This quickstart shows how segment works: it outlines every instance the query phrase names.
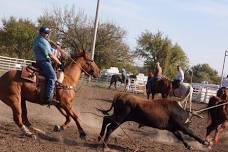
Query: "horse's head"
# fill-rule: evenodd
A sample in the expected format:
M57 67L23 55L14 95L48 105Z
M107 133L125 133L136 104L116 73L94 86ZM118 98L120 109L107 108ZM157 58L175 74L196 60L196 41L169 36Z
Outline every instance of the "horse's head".
M96 78L100 76L101 75L101 71L100 69L94 61L94 60L91 59L89 53L87 51L83 50L80 54L76 56L78 58L77 63L78 61L81 65L81 67L84 73L88 75L91 75Z
M221 88L217 91L217 97L218 97L223 100L227 100L228 98L228 88L223 87Z

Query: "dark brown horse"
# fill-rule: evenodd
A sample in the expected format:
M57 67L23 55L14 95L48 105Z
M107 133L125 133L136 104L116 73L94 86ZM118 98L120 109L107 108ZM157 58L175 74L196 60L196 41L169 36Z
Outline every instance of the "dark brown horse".
M151 78L153 80L149 80L151 81L151 85L149 85L150 89L147 89L147 97L149 100L149 96L151 92L152 94L152 99L154 99L154 95L157 93L161 93L162 97L163 98L167 98L168 96L172 96L176 97L181 98L180 106L181 105L185 110L187 107L188 102L189 103L189 107L191 112L192 100L193 88L190 84L186 83L181 83L179 87L177 88L173 88L173 86L172 81L166 78L161 78L161 79L156 81Z
M162 97L163 98L167 98L170 93L170 92L172 88L172 81L170 81L170 80L166 78L162 78L159 80L155 80L152 78L150 78L154 80L151 80L152 85L147 86L151 88L147 90L151 90L149 91L147 91L147 98L149 99L150 92L152 95L152 99L154 99L155 94L160 93L161 93Z
M30 136L34 135L30 131L31 124L28 119L27 116L26 100L35 103L42 105L48 104L40 100L40 94L45 91L37 92L37 84L23 79L21 77L21 71L17 70L12 70L7 72L2 76L0 78L0 99L12 109L14 121L17 125L26 135ZM65 76L62 85L56 88L56 99L60 101L60 104L55 105L58 110L65 116L66 120L64 124L57 128L60 130L64 130L71 121L71 118L73 118L78 128L81 138L85 138L86 134L80 124L79 118L73 108L72 103L74 98L76 94L75 89L78 83L80 78L81 72L85 72L85 73L96 77L100 76L100 70L97 66L95 62L90 59L88 54L86 51L82 51L82 52L78 54L71 58L71 61L64 69Z
M125 88L128 83L128 77L124 79L126 79L126 84L125 82L121 75L117 74L116 74L112 75L112 76L110 80L110 84L109 87L110 89L112 85L114 82L114 86L116 90L116 85L118 81L122 83L125 83ZM136 78L136 76L134 75L130 75L129 78Z
M217 144L219 139L219 136L223 129L228 128L228 105L225 103L228 101L226 100L222 100L218 97L214 96L212 96L209 101L208 106L208 108L211 107L222 104L226 104L224 105L220 106L209 109L208 112L209 118L211 121L210 125L207 128L206 136L206 140L209 141L209 137L210 133L214 130L216 130L214 138L214 144Z
M116 85L118 81L122 83L124 83L124 80L123 80L121 75L117 74L115 74L111 76L109 88L111 88L111 87L114 82L114 86L116 90Z

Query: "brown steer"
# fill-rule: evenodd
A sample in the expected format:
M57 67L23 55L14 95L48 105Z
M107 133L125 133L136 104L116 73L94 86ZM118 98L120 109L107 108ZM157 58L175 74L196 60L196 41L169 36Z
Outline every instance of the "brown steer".
M208 144L203 140L197 136L186 126L185 122L190 117L190 113L184 110L180 107L176 101L172 101L167 99L154 100L154 102L148 102L148 100L131 94L121 93L116 95L115 94L112 105L109 110L105 110L97 109L104 114L108 114L114 106L114 111L112 115L104 116L100 136L98 139L99 141L103 137L106 129L106 133L104 141L106 143L111 133L116 129L123 123L127 121L133 121L143 125L161 129L167 130L171 132L181 141L182 141L186 148L190 149L192 147L184 141L180 131L192 137L199 142L203 144Z

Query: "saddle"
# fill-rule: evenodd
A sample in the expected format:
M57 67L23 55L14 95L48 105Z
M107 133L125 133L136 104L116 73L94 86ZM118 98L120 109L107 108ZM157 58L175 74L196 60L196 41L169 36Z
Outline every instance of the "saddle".
M36 88L36 94L38 94L39 95L41 99L43 99L45 95L46 83L46 79L39 68L34 62L32 65L28 65L28 66L22 68L21 77L23 79L30 82L35 84ZM61 86L64 78L64 72L62 71L57 71L57 80L55 89L59 86ZM55 92L54 95L55 97Z
M35 63L31 64L33 65L29 65L22 68L21 77L21 78L29 81L32 82L36 83L37 81L37 77L39 77L39 78L44 80L45 78L41 73L41 71Z
M39 68L36 63L32 63L32 65L28 65L28 66L22 68L21 77L23 79L27 80L31 82L36 83L39 81L44 81L45 79L45 78L42 73L40 69ZM55 68L54 69L57 75L57 81L60 83L62 83L64 76L64 74L61 70L61 72L57 70L59 69Z

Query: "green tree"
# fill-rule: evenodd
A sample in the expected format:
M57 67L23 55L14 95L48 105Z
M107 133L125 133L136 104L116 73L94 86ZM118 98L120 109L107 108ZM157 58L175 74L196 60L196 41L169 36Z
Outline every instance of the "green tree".
M207 64L198 64L194 66L193 66L191 70L193 71L193 73L192 82L199 83L201 83L203 81L208 81L210 83L219 84L220 80L220 77L218 76L218 72L212 68ZM189 73L186 73L186 78L185 76L186 81L190 82L191 75L190 71Z
M1 55L5 55L9 56L14 57L29 59L33 59L32 45L32 41L36 34L37 30L34 24L30 21L26 19L17 19L13 17L8 18L10 19L3 19L2 22L3 25L1 29L0 30L0 49Z
M144 66L148 69L154 69L155 65L156 62L160 62L160 64L163 69L163 74L170 78L171 78L175 75L176 69L176 65L179 64L185 69L187 67L188 63L188 59L186 55L182 49L178 44L173 45L171 41L167 36L165 38L163 35L160 31L154 34L148 31L144 31L141 35L137 40L137 45L135 53L135 55L145 59Z

